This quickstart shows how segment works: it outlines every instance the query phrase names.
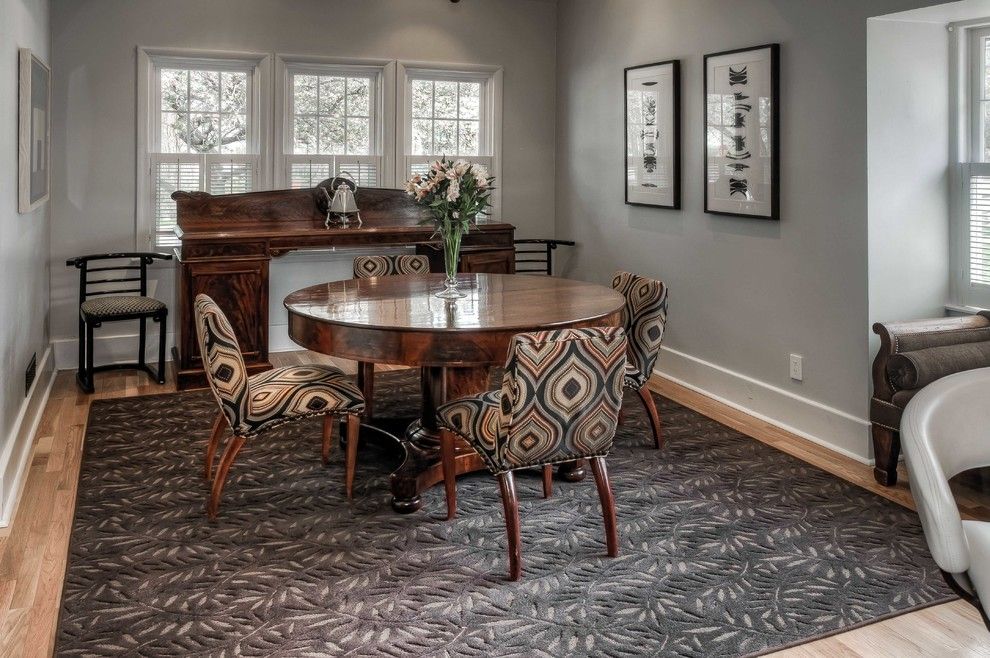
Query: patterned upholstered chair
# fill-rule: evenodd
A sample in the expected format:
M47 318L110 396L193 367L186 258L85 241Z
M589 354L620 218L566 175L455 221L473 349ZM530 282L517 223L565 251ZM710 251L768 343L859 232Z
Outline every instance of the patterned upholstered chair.
M515 336L508 355L501 390L452 401L438 408L438 420L441 427L441 448L448 518L457 514L454 454L455 435L461 437L478 452L488 468L498 479L504 509L509 545L509 579L518 580L521 574L521 550L518 505L512 471L542 465L544 477L544 494L549 496L548 479L550 465L588 458L593 470L604 516L608 556L613 557L619 553L614 504L604 458L611 448L621 406L627 347L623 328L591 328L528 333Z
M663 442L659 415L652 395L647 385L658 357L667 317L667 287L660 281L621 271L614 274L612 287L623 295L626 301L623 310L623 322L628 342L628 360L624 386L637 392L648 414L657 449L662 449Z
M408 275L421 275L430 273L429 259L423 255L405 255L368 255L355 257L353 261L353 278L367 278L383 276ZM364 416L369 419L373 416L374 363L358 362L358 384L365 398L366 404Z
M209 519L216 518L222 491L230 468L246 440L283 424L314 416L323 416L322 453L324 464L328 463L335 416L346 416L347 448L345 464L345 485L348 498L352 498L361 414L365 403L359 389L338 368L322 365L306 365L282 367L249 376L234 333L229 321L215 302L208 296L201 294L195 300L196 326L200 349L209 385L220 407L220 412L215 419L206 452L205 473L207 480L212 479L212 489L207 508ZM226 446L214 477L212 472L214 460L226 423L234 433Z

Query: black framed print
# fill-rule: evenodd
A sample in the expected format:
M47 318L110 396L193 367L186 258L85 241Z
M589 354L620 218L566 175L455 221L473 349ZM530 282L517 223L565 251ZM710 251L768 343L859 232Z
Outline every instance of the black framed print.
M704 55L705 125L705 212L709 213L779 220L779 43Z
M656 63L624 68L625 94L625 202L629 204L678 209L680 204L680 68L678 59Z

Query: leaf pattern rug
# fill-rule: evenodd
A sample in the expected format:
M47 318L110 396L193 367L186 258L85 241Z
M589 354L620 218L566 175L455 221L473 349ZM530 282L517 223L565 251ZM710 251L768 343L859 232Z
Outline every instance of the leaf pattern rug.
M398 462L396 453L369 441L361 445L354 502L344 498L342 452L337 445L329 468L320 465L320 421L287 426L248 443L232 469L217 523L207 522L201 458L216 406L207 392L94 401L87 430L56 649L60 656L574 656L726 656L764 653L953 598L930 557L916 514L665 399L658 397L667 445L656 452L639 399L626 396L626 417L608 461L617 507L621 555L607 558L599 504L592 477L578 483L555 482L553 498L543 500L538 471L517 476L523 539L523 580L508 583L505 531L496 479L484 472L459 478L459 515L452 523L443 520L442 487L426 493L419 513L398 516L389 506L388 475ZM413 417L419 404L417 372L380 373L375 384L380 416Z

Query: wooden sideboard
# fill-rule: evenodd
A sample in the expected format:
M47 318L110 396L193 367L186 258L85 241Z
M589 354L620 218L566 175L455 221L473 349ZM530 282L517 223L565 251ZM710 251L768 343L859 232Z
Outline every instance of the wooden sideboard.
M432 239L432 227L420 223L429 216L426 209L415 204L401 189L360 188L355 195L364 225L324 228L325 214L320 207L321 193L318 188L267 191L215 196L204 192L175 192L171 197L177 202L177 235L182 243L176 250L177 338L173 348L178 390L207 386L197 343L193 306L196 295L204 293L212 297L226 313L236 333L250 374L271 368L269 357L269 260L297 250L336 247L358 247L363 248L409 246L430 257L432 270L442 272L442 252ZM481 224L463 239L461 271L477 273L514 273L514 226L504 223Z

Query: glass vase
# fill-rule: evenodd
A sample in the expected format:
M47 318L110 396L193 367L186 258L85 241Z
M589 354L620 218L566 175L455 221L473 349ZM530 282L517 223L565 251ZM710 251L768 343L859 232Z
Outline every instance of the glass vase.
M435 294L436 297L447 299L456 299L465 297L466 293L458 288L457 271L459 260L462 234L460 230L454 229L444 236L443 243L445 274L444 288Z

